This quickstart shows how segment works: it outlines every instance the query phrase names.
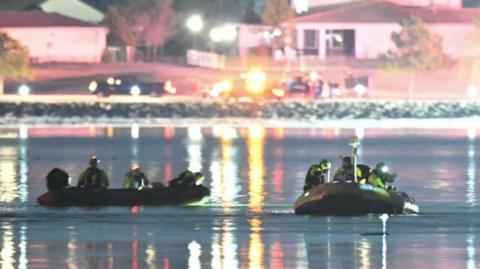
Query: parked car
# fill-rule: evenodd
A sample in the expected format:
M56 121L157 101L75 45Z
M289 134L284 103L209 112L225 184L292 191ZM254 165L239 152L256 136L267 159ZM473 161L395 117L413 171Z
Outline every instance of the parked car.
M109 76L103 79L96 80L92 80L89 84L88 88L91 93L99 96L103 96L107 97L111 95L132 95L130 96L148 95L154 97L161 96L167 94L176 94L176 90L171 81L159 82L145 82L139 79L136 75L128 74L124 75L115 75Z

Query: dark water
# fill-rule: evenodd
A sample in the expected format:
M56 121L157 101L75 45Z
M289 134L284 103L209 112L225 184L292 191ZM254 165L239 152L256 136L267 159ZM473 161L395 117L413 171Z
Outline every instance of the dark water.
M325 129L309 128L267 129L257 126L234 128L225 126L177 128L134 128L81 127L73 128L0 128L0 269L13 268L254 268L477 268L479 263L480 221L477 184L480 147L474 131L461 129L368 129L362 131L361 162L371 164L384 160L398 175L397 188L415 197L422 213L415 216L390 216L385 225L388 235L374 235L383 231L384 224L378 216L352 217L307 217L294 215L292 205L301 191L306 170L310 164L324 158L333 159L335 169L339 162L339 156L351 152L346 140L356 133L350 129ZM205 172L213 199L205 207L193 208L155 207L125 208L120 207L51 209L38 206L34 199L46 191L44 176L54 165L67 170L75 179L85 167L89 156L95 152L102 160L101 165L111 175L111 186L120 187L125 173L132 162L139 162L151 180L166 182L187 167Z

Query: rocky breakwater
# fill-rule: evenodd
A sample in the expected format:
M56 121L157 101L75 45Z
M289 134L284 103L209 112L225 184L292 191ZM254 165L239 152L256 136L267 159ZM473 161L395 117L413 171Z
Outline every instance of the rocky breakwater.
M53 104L37 103L0 103L0 115L5 119L26 119L42 117L49 118L125 118L129 119L138 118L243 118L276 119L320 120L325 119L360 119L429 118L459 118L480 116L480 102L391 102L369 101L329 101L327 102L276 102L254 103L228 103L210 102L188 103L66 103Z

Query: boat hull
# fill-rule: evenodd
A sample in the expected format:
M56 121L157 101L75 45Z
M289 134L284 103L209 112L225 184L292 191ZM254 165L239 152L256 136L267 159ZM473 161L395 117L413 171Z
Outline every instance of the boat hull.
M186 205L204 200L208 197L210 193L209 189L203 186L194 186L186 188L159 188L139 190L121 189L87 189L74 187L70 188L65 188L53 190L46 193L37 198L37 202L43 206L55 206L59 207L74 206L94 207L95 206L128 206L147 205L152 206L175 205Z
M303 215L345 216L363 215L372 214L406 214L419 213L418 207L415 203L413 199L406 194L388 191L382 188L376 188L369 184L345 183L329 183L325 184L321 184L310 190L302 194L297 200L294 206L296 214Z

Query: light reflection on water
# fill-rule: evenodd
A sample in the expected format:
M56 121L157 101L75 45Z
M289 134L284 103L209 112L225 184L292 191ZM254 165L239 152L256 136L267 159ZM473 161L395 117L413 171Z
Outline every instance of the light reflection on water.
M279 128L267 129L259 125L237 128L226 125L207 127L193 125L186 128L149 128L133 125L128 128L103 127L69 128L40 128L21 126L17 129L0 130L0 162L0 201L2 218L1 229L0 269L9 268L284 268L395 268L403 267L428 268L446 268L447 261L470 268L477 268L478 250L477 233L479 220L476 185L478 176L475 130L455 131L439 131L440 137L428 131L357 129L291 129ZM324 158L332 159L335 169L339 163L339 155L347 154L351 150L345 141L354 134L363 138L359 161L372 164L385 159L399 174L397 187L416 197L424 214L416 217L391 217L388 221L389 235L367 236L361 234L382 232L386 224L375 217L327 218L293 216L292 204L301 191L306 168ZM53 210L35 206L35 198L45 191L44 176L54 165L66 169L74 176L84 169L86 160L92 152L101 155L102 165L111 176L111 185L118 188L130 163L139 162L152 181L160 180L165 183L186 168L204 171L212 194L212 202L208 207L195 209L160 208L136 208L131 215L129 209L118 208ZM420 254L427 248L439 258L434 260Z

